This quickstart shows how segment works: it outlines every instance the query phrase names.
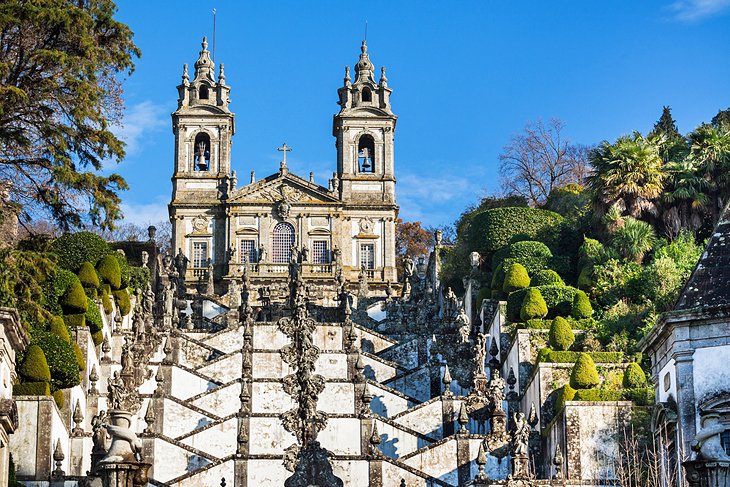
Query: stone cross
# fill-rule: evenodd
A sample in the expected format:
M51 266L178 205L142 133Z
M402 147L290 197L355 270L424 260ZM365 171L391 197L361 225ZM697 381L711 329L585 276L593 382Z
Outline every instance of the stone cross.
M292 148L288 147L286 143L283 143L283 147L277 148L277 151L279 151L283 152L283 160L281 161L282 167L286 167L287 152L289 152L293 150Z

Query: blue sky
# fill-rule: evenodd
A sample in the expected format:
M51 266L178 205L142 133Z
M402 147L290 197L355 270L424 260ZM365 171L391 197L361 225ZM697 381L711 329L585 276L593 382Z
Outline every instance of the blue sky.
M311 169L318 183L325 185L335 166L336 157L331 125L345 64L355 65L367 19L369 52L376 67L386 65L394 112L399 116L396 134L397 197L403 219L423 221L427 225L449 224L480 196L499 191L498 158L503 146L529 121L557 117L566 123L565 133L574 143L593 144L634 130L649 131L665 105L671 106L681 131L688 131L730 105L730 0L630 1L373 1L368 2L234 1L134 1L119 1L118 19L130 25L142 54L134 74L125 81L126 119L119 132L128 144L126 159L114 169L126 178L131 188L123 194L126 221L145 224L166 219L173 162L173 142L170 113L174 111L183 63L194 64L203 34L212 37L212 8L218 9L215 61L224 63L236 120L231 163L244 183L253 169L259 178L277 171L280 154L276 150L284 141L295 150L288 156L291 170L306 177Z

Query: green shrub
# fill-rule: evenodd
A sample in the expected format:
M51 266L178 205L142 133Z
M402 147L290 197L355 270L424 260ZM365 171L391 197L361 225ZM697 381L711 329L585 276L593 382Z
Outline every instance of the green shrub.
M647 384L646 375L638 363L632 362L628 366L624 372L622 384L624 388L629 389L645 388Z
M547 347L540 350L537 357L537 362L554 363L575 363L583 352L565 351L555 351ZM594 362L601 363L620 363L624 361L625 356L623 352L587 352Z
M73 272L60 268L56 268L51 278L46 281L44 285L44 292L47 298L48 305L48 309L52 314L61 315L63 311L61 304L62 298L71 285L75 282L81 284L78 278Z
M104 283L109 284L112 290L117 290L121 288L121 271L117 257L113 254L105 255L98 263L96 269L99 277Z
M549 285L554 286L564 286L565 284L559 274L553 270L549 269L545 269L539 271L534 274L530 282L530 287L545 286Z
M512 243L506 248L506 252L498 251L493 259L493 265L505 261L505 268L507 268L506 261L508 260L515 263L518 263L524 266L529 274L533 274L548 267L548 265L553 256L549 248L542 242L528 240ZM501 260L495 261L501 256Z
M102 344L104 339L103 331L101 330L92 334L92 338L94 345L98 346Z
M619 401L624 399L624 391L618 390L594 389L580 389L576 391L573 401Z
M508 296L507 315L508 320L515 322L520 320L520 312L522 304L528 289L538 289L544 300L548 308L548 317L563 316L569 316L572 310L574 295L579 290L570 286L541 286L515 291Z
M112 291L110 285L106 283L102 283L102 284L99 289L101 294L104 295L110 296Z
M579 266L593 265L602 262L604 253L605 253L604 246L597 240L586 237L584 237L584 241L579 250Z
M524 207L504 207L486 210L474 216L469 227L469 241L473 243L480 252L486 257L509 244L512 238L518 235L524 235L535 240L540 240L550 245L556 233L555 228L560 225L563 219L560 215L546 210Z
M48 396L51 394L49 382L25 382L20 384L15 384L13 387L13 396Z
M66 291L60 299L60 303L63 310L64 314L84 314L87 310L87 297L81 284L80 281L76 280L70 284Z
M524 321L535 318L542 318L546 316L548 312L547 306L538 288L528 288L520 309L520 318Z
M565 384L563 387L558 390L554 409L556 414L564 408L566 401L571 401L574 399L576 392L569 384Z
M19 373L23 380L29 382L51 382L51 373L46 356L42 348L35 344L31 344L27 349L22 363L19 369Z
M65 396L62 390L57 390L52 393L52 395L56 404L60 411L61 408L62 409L65 403Z
M88 303L88 308L85 317L86 326L88 326L92 334L97 331L103 329L103 320L101 315L97 304L89 298Z
M84 287L84 291L87 296L93 300L98 298L98 290L95 288Z
M571 327L567 320L561 317L556 317L552 322L549 333L548 342L553 350L564 351L569 349L575 341L575 336Z
M570 379L570 386L575 389L588 389L597 386L600 382L599 376L594 362L590 355L586 353L580 353L576 362L571 372Z
M131 303L129 294L126 288L120 290L112 291L116 303L122 315L125 316L129 314L131 310Z
M544 207L549 210L565 216L574 218L578 214L585 212L590 202L590 196L591 192L579 184L568 184L562 187L557 187L552 189L549 194Z
M92 288L97 289L100 285L100 281L95 269L93 265L89 262L84 262L79 269L78 276L81 283L85 288Z
M129 287L134 290L139 289L143 291L145 290L151 278L150 273L150 269L147 267L142 267L130 266L129 269L130 270Z
M502 290L506 293L510 293L514 291L528 287L530 283L530 279L527 270L521 264L515 263L510 265L506 269Z
M113 311L113 304L109 294L102 294L101 296L102 304L104 311L107 315L111 314Z
M653 406L655 403L655 392L654 388L650 387L642 387L644 388L626 389L623 390L623 400L630 400L634 402L640 406Z
M504 280L504 274L503 263L500 263L493 271L492 275L491 284L491 289L496 290L501 290Z
M594 312L589 299L585 292L578 290L574 295L572 306L571 316L574 318L579 320L582 319L590 318Z
M68 328L62 317L57 316L53 316L51 319L49 329L50 332L58 336L67 342L70 342L71 340Z
M50 370L51 384L53 390L63 389L73 387L80 383L80 377L78 364L76 355L71 344L48 332L36 331L33 335L32 342L36 344L42 349L47 361Z
M505 293L500 290L492 290L491 295L492 299L495 300L504 300L506 297Z
M81 349L76 342L72 342L72 347L76 356L78 367L79 365L79 371L84 371L86 368L86 362L83 353Z
M73 234L65 234L53 241L50 247L51 251L58 256L58 265L63 268L76 273L81 267L84 262L88 262L95 263L105 255L110 252L110 248L102 238L95 234L88 232L80 232Z
M85 314L70 314L62 316L66 326L70 329L72 329L86 326Z
M584 291L589 291L593 286L593 267L589 265L582 268L580 272L576 283L578 288Z
M115 258L119 266L120 272L120 288L125 288L129 286L131 275L131 271L125 255L122 253L117 251L112 254Z

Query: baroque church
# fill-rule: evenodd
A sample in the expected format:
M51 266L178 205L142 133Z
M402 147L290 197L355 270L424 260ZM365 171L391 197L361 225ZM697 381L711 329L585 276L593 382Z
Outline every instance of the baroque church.
M98 305L103 319L103 343L95 345L87 327L76 327L72 333L87 365L81 384L66 391L62 408L50 396L13 396L0 388L0 469L12 451L18 480L26 486L160 487L164 486L351 487L527 487L628 486L621 470L621 434L629 427L638 407L630 401L556 400L570 370L567 364L540 361L536 351L542 330L509 328L504 302L486 299L476 307L478 253L470 256L472 273L464 276L466 293L460 298L439 282L442 241L437 231L430 256L405 256L403 275L396 275L394 226L397 213L394 164L394 116L384 68L377 83L364 41L352 78L348 67L338 92L340 109L333 119L338 164L327 188L288 172L285 143L279 172L240 187L229 156L235 127L222 63L217 74L204 39L192 80L185 66L173 123L175 153L170 207L174 253L161 255L153 234L126 257L150 269L151 283L133 294L130 314ZM654 410L654 425L666 453L661 459L666 486L721 487L729 485L730 458L718 452L728 414L728 375L719 369L705 376L709 358L727 354L727 271L730 216L724 215L674 314L659 324L642 345L652 357L659 403ZM13 371L14 353L26 343L16 315L0 310L5 351L0 366L2 377ZM604 373L623 372L624 363L597 364ZM697 312L704 299L712 312Z

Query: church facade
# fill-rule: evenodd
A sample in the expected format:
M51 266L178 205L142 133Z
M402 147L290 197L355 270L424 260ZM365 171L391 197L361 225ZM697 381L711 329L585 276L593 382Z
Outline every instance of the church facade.
M316 280L333 279L335 269L342 269L345 280L356 281L362 273L375 288L396 281L395 258L395 222L398 211L395 195L394 157L394 136L397 118L390 106L391 91L383 67L377 83L364 41L352 80L347 66L343 85L338 91L340 110L333 118L333 135L336 139L337 165L327 188L314 183L312 173L307 179L291 173L286 164L287 152L292 150L284 144L279 150L283 156L278 172L256 181L253 172L248 184L239 186L236 171L231 168L231 149L236 119L229 107L230 88L226 83L223 63L216 79L213 62L204 39L191 81L186 64L179 92L178 108L172 115L172 126L175 137L174 169L169 213L173 226L173 245L179 259L186 262L186 279L190 282L206 277L211 270L217 282L242 274L244 265L253 281L271 279L285 275L291 261L301 262L305 275Z

